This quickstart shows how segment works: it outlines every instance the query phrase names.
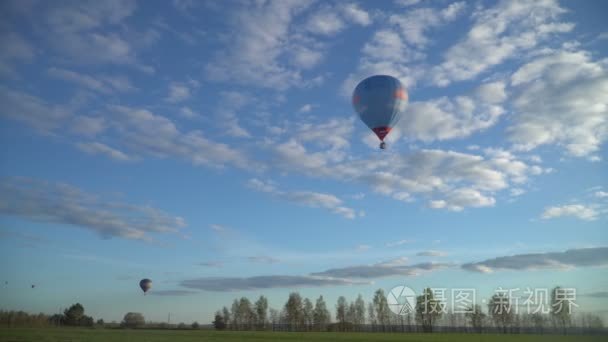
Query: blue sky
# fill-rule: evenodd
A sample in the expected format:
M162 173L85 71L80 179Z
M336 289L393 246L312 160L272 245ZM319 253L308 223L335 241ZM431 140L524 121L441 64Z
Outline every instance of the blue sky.
M148 320L165 320L169 311L175 321L209 322L214 311L237 297L267 295L272 307L280 308L291 290L313 298L323 293L331 308L340 294L352 300L360 293L369 301L375 289L407 285L419 291L424 287L476 287L479 299L490 297L496 287L577 287L582 311L601 312L605 300L583 296L606 291L608 192L606 142L608 138L608 28L602 15L608 8L601 2L514 1L464 2L438 1L325 2L315 1L204 2L177 0L137 2L127 1L3 1L0 29L0 247L0 273L7 281L0 294L3 309L52 312L78 301L96 318L119 321L128 310L142 312ZM375 73L397 76L408 89L410 102L399 124L387 139L388 150L379 151L377 138L355 117L349 95L359 81ZM143 297L136 284L143 276L154 280L151 295Z

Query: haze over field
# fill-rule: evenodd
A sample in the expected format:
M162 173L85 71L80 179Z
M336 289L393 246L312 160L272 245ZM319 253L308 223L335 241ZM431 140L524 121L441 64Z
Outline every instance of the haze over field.
M377 2L275 1L3 1L0 5L0 302L3 309L53 313L79 301L94 318L120 321L126 312L142 312L147 320L165 321L170 311L173 322L211 322L214 311L240 297L267 296L270 306L280 310L292 290L313 299L323 294L331 310L338 297L371 299L375 290L405 285L419 292L424 288L476 288L478 305L498 288L513 289L566 287L576 289L578 310L606 316L608 248L608 174L606 144L608 137L608 4L600 1L381 1ZM377 137L355 117L350 94L359 81L376 73L397 76L409 92L409 104L398 126L387 136L388 149L379 151ZM144 297L138 287L141 278L153 279L153 287Z

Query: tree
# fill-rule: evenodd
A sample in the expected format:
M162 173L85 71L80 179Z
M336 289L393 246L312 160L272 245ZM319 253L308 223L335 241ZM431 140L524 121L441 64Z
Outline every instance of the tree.
M551 315L553 319L555 326L562 329L563 334L566 334L567 328L570 324L571 320L572 306L574 305L573 301L574 297L572 296L573 292L569 289L562 288L558 286L553 289L551 293Z
M546 320L544 316L544 315L539 312L537 312L530 315L530 320L532 324L533 324L535 328L537 333L540 332L541 334L544 332L544 328Z
M292 292L289 296L288 300L285 305L285 310L287 322L289 325L290 330L299 329L297 328L303 324L303 305L301 296L296 292Z
M346 300L344 296L340 296L337 301L336 308L336 319L337 323L339 323L341 331L342 330L345 324L346 320L346 316L348 308L347 309L347 304Z
M242 297L239 302L238 311L239 320L241 321L241 325L246 329L251 329L255 324L256 319L256 315L252 305L248 298Z
M212 323L215 329L218 330L224 330L226 327L226 323L225 323L223 315L219 312L221 311L217 311L215 314L214 320Z
M331 321L330 318L330 314L328 310L325 302L323 296L319 296L319 297L316 301L315 306L313 312L313 323L318 330L325 330L327 326Z
M228 308L224 306L222 310L223 317L223 321L226 326L230 321L230 312Z
M104 325L104 320L102 319L98 319L96 323L97 325L102 326Z
M81 319L79 325L82 326L89 327L93 327L94 325L94 321L93 317L84 315Z
M254 306L257 319L257 324L259 328L264 329L268 318L268 300L263 295L259 297L259 299L255 302Z
M354 325L356 318L356 311L355 304L352 302L348 304L348 305L346 313L346 322L353 323Z
M196 321L195 321L191 324L191 328L194 329L199 329L200 327L199 323Z
M353 323L357 325L361 325L365 324L365 312L366 310L365 303L362 296L359 294L354 304L355 308L355 318Z
M480 305L475 305L471 307L467 311L465 315L469 320L469 322L474 331L478 333L481 333L483 328L483 322L485 318L486 315L483 313Z
M375 331L376 319L374 304L371 302L369 303L368 304L368 316L369 322L372 326L372 330Z
M145 320L143 315L140 313L130 312L126 314L125 315L121 324L124 327L130 328L134 328L142 326L145 324Z
M233 303L232 303L230 315L232 319L230 322L231 329L235 330L239 330L240 329L240 325L241 323L239 319L239 301L236 299L234 299ZM225 324L228 324L228 321L226 321Z
M271 308L269 309L270 319L273 325L273 331L274 329L274 325L280 323L280 313L278 310Z
M376 318L378 322L382 327L382 330L385 331L387 326L390 322L390 312L387 300L383 290L379 288L375 293L373 300L374 306L376 313Z
M74 326L78 326L82 322L80 322L84 315L84 307L79 303L77 303L72 305L69 309L64 310L64 314L65 322L66 325Z
M438 319L440 318L443 312L443 303L436 299L435 300L433 292L430 288L426 288L421 296L418 296L416 300L416 321L421 324L424 332L433 332L433 327Z
M306 327L306 330L309 330L311 325L313 324L313 306L311 301L307 298L305 298L303 302L303 309L302 307L303 315L303 321Z
M53 314L49 319L49 323L54 324L52 325L59 326L65 324L65 316L61 314Z
M502 329L503 333L507 333L507 328L512 324L514 316L511 306L510 299L504 292L498 292L492 296L488 305L488 310L489 314L493 321L496 326Z

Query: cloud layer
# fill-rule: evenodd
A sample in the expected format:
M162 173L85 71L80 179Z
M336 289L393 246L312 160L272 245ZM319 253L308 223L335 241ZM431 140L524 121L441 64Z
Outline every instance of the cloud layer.
M35 221L70 225L95 232L104 238L117 237L148 241L152 240L152 234L178 233L186 224L183 218L170 215L156 208L104 200L95 195L90 194L68 184L46 182L28 178L9 178L0 181L0 213L6 215L12 215Z
M318 277L302 276L274 275L269 276L259 276L244 278L233 277L213 278L204 278L185 280L179 284L184 287L203 290L224 292L229 291L240 291L264 289L275 288L298 288L309 287L332 286L353 285L370 284L366 282L356 281L352 281L344 279L335 279Z
M466 270L484 273L490 273L496 270L520 270L543 269L565 269L575 267L600 266L604 266L608 265L608 247L598 247L594 248L573 249L562 252L536 253L499 257L478 262L463 264L461 267Z

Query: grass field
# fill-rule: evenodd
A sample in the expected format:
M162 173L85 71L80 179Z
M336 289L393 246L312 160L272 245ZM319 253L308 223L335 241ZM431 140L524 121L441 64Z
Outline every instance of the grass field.
M145 342L170 341L180 342L201 341L332 341L382 341L437 342L452 341L497 342L520 341L539 342L548 341L575 341L579 342L606 341L606 336L567 336L545 335L502 335L480 334L396 334L374 333L296 333L274 332L242 332L201 330L195 331L139 330L93 329L81 329L59 328L38 329L2 328L0 332L0 341L4 342L15 341L32 341L93 342L105 342L122 341Z

